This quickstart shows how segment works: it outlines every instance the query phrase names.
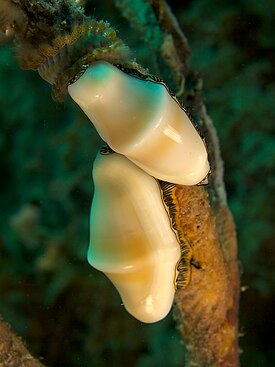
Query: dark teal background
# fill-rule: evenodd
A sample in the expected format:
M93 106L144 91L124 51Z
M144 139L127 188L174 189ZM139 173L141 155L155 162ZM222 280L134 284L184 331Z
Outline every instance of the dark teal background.
M45 365L60 367L101 366L174 367L183 366L184 352L171 315L156 325L141 324L126 313L114 288L103 275L90 267L86 260L89 231L89 212L93 189L91 173L93 159L101 143L92 125L75 105L68 98L62 105L53 102L49 85L34 72L20 70L9 44L0 47L0 211L0 313L27 342L35 356L42 356ZM176 1L170 3L189 41L192 51L191 66L204 76L204 100L218 132L225 165L225 178L229 204L234 216L238 232L240 265L243 286L248 288L241 296L240 325L241 366L246 367L269 367L275 365L274 337L275 321L275 253L274 249L275 173L275 68L275 35L274 31L275 1L213 1L194 0L180 3ZM150 65L151 52L109 1L87 2L87 12L111 22L120 32L121 37L135 49L137 60L154 71L154 65Z

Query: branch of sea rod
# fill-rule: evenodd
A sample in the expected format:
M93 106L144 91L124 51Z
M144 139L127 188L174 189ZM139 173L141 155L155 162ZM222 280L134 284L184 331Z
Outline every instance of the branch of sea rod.
M192 93L189 93L189 98L192 110L198 115L202 135L205 137L209 147L209 153L211 164L211 168L210 185L213 191L213 195L210 196L211 201L215 202L215 205L226 204L226 194L223 179L223 162L221 157L219 143L216 131L210 118L207 113L205 106L202 101L202 84L200 76L193 75L193 81L194 87ZM181 75L175 80L177 87L177 96L180 98L184 96L184 85L183 83L190 72L189 68L190 48L187 39L176 18L167 4L165 0L147 0L150 2L162 31L167 36L172 37L172 43L174 46L174 52L170 53L170 63L168 64L171 69L171 75ZM164 58L166 53L164 51ZM167 55L169 52L167 49Z
M181 228L188 242L192 244L193 256L192 276L191 281L187 288L176 292L176 319L184 340L187 351L188 366L231 366L238 367L238 324L237 320L239 285L237 261L228 263L224 255L218 231L216 218L210 204L207 191L202 187L195 186L191 187L183 186L178 186L175 194L179 205L179 219ZM228 212L224 211L219 214L227 225L228 230L225 234L226 239L233 246L236 240L234 227L230 227L230 222L227 216Z
M184 90L185 80L185 76L187 75L190 52L187 40L181 30L176 19L165 1L138 0L134 2L130 0L113 0L114 3L124 17L128 20L129 24L139 35L146 45L147 49L151 56L150 61L151 66L158 75L168 82L177 96L181 96Z
M187 39L181 29L176 18L172 12L166 1L160 0L148 0L157 19L164 36L164 42L161 50L162 56L171 70L174 81L177 86L176 96L180 97L184 90L185 78L187 76L189 68L190 50Z
M0 367L43 367L45 366L32 356L25 346L21 339L17 336L15 334L11 329L9 325L0 318Z
M193 78L194 89L189 96L189 103L199 122L201 131L208 145L211 170L208 187L191 187L177 186L176 196L178 201L180 226L188 241L192 244L193 252L191 282L186 289L178 291L176 295L177 313L177 321L188 352L188 366L238 366L238 313L239 291L239 279L237 255L237 243L234 223L226 201L226 194L223 179L223 162L221 157L219 143L216 131L203 103L202 94L202 85L200 77L188 70L189 48L187 40L165 1L161 0L150 0L162 30L166 34L171 35L174 45L181 44L181 48L185 51L179 55L171 54L174 59L170 63L170 68L178 63L179 58L187 58L180 63L185 66L182 76L183 81L188 74Z

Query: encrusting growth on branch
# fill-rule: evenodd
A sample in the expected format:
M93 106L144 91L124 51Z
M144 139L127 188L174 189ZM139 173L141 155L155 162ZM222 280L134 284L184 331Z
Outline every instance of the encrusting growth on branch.
M189 366L236 366L238 353L237 340L238 336L237 321L237 304L234 295L236 279L224 255L217 228L220 224L216 220L210 205L207 192L203 187L195 187L178 186L176 195L180 204L180 222L183 231L192 244L193 256L193 264L191 281L188 287L183 291L179 290L176 295L176 303L177 307L176 318L180 330L183 335L188 353ZM221 226L231 225L229 213L225 212L221 214L225 221ZM225 235L229 240L235 236L233 225ZM234 254L230 262L236 261L236 254Z
M124 67L144 72L144 69L135 62L129 49L117 35L116 31L106 21L97 21L84 15L82 8L76 6L76 1L60 0L53 0L49 1L41 0L37 1L21 0L5 0L0 7L0 29L4 32L10 31L14 34L15 42L15 49L20 66L24 69L37 70L41 77L53 86L53 97L57 100L63 100L67 93L67 85L81 75L90 64L100 59L114 64L120 64Z
M223 167L216 133L202 101L201 90L201 81L198 76L190 71L188 65L190 50L186 39L165 1L143 0L134 1L122 0L114 0L115 4L147 43L153 42L152 37L145 34L150 30L134 15L132 21L131 14L136 14L132 7L137 6L143 7L154 22L150 23L159 34L162 43L159 48L161 57L171 76L170 82L174 87L177 97L188 102L188 106L205 138L208 147L211 170L208 187L200 186L177 186L175 193L179 204L179 220L182 232L190 242L193 251L191 281L187 288L177 291L175 317L186 346L188 366L238 367L238 318L239 282L236 235L233 221L226 202L226 196L223 181ZM104 60L146 73L134 60L129 49L117 36L115 31L105 22L98 22L85 16L75 2L54 0L48 1L2 0L0 7L0 30L14 32L18 58L22 67L37 70L43 78L52 84L55 98L60 99L64 96L68 82L83 72L83 65L88 65L97 60ZM187 79L192 87L185 88Z

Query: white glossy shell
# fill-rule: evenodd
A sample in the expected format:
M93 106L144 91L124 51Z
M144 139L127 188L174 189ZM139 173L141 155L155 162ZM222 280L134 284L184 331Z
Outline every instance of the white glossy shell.
M142 322L150 323L158 321L166 316L172 306L175 289L176 266L180 258L180 247L175 234L172 230L168 216L161 199L160 189L157 181L142 170L122 155L114 153L107 155L99 154L94 162L93 173L95 188L91 211L90 226L90 244L88 252L88 262L97 269L103 271L116 287L128 312Z
M179 105L170 95L163 84L130 76L116 67L106 62L98 62L88 68L79 79L67 88L70 95L92 121L101 137L115 151L126 156L149 174L159 179L177 184L190 185L197 184L205 178L209 171L206 147L184 110Z

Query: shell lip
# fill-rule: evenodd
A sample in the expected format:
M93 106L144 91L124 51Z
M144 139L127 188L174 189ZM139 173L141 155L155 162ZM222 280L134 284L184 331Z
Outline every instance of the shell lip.
M126 157L130 159L130 160L146 172L155 178L163 181L181 185L189 186L196 185L200 185L201 182L208 178L210 172L209 163L206 157L202 170L202 174L198 176L197 174L191 173L188 175L181 176L181 175L171 173L171 174L158 173L157 170L152 169L151 167L144 164L135 159L134 159L129 156ZM207 183L203 183L201 184L205 184Z

